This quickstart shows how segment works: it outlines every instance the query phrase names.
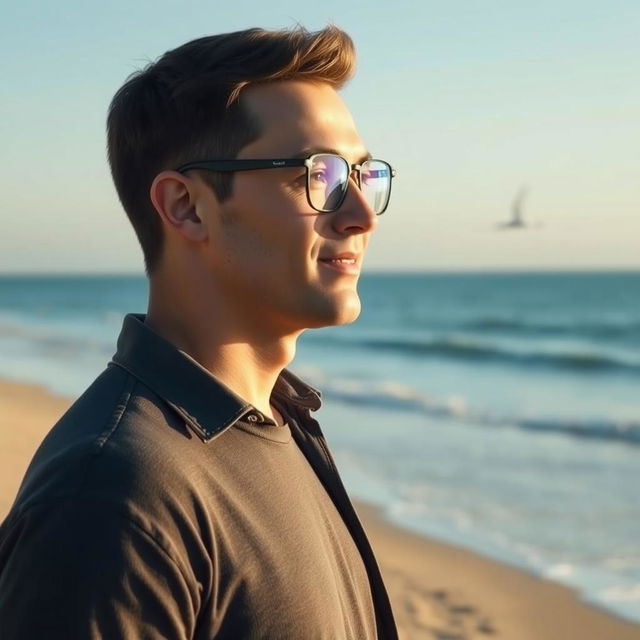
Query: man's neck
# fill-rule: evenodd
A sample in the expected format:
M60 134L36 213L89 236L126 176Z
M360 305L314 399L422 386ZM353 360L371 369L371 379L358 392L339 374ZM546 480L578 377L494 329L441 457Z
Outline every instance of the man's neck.
M291 334L277 335L274 331L270 334L261 326L243 325L226 313L221 313L220 308L204 310L201 304L194 304L191 310L173 300L168 304L161 298L151 295L146 323L157 333L190 356L236 394L254 406L265 415L274 419L278 425L282 423L279 414L270 404L270 396L280 372L293 360L299 331Z

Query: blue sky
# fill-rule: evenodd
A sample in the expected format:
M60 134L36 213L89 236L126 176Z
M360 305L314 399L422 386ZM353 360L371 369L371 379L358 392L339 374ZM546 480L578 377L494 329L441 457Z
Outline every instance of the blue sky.
M343 94L372 153L389 160L399 170L390 207L380 223L367 260L370 269L405 269L640 268L640 81L640 2L450 1L446 2L345 3L328 0L322 3L235 1L228 4L210 2L96 3L71 0L64 3L22 2L5 7L0 32L0 189L1 197L0 272L33 271L142 272L141 253L112 187L105 154L104 122L109 100L128 74L169 49L198 36L255 26L278 28L299 22L314 30L332 21L351 33L358 49L358 74ZM511 201L522 184L529 188L523 209L535 228L517 231L495 231L495 223L508 218Z

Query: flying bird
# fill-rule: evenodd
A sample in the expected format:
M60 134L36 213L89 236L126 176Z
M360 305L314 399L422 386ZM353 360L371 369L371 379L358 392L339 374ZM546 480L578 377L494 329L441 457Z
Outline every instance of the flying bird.
M531 228L531 226L539 227L540 225L531 225L526 223L523 216L523 202L528 193L528 189L526 186L522 186L518 191L511 205L511 219L496 225L498 229L504 230L511 229L520 229Z

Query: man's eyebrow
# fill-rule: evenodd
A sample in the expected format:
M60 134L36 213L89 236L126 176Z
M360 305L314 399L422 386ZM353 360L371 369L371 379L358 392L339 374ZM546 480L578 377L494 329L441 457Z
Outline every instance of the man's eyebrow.
M343 156L342 152L336 149L332 148L317 148L306 148L299 152L293 155L292 158L306 158L312 155L322 153L328 153L340 156ZM357 160L356 164L360 164L368 160L373 159L371 153L367 151Z

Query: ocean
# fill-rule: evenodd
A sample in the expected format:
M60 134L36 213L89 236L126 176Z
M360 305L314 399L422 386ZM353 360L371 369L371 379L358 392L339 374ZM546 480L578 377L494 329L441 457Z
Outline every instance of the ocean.
M391 520L406 527L476 551L578 589L583 599L639 623L640 617L640 272L610 273L433 274L367 274L359 280L363 311L356 324L310 331L301 337L292 370L323 392L324 405L317 415L332 448L350 494L380 505ZM137 276L4 276L0 278L0 377L43 384L56 393L79 395L113 355L124 313L146 311L146 280Z

